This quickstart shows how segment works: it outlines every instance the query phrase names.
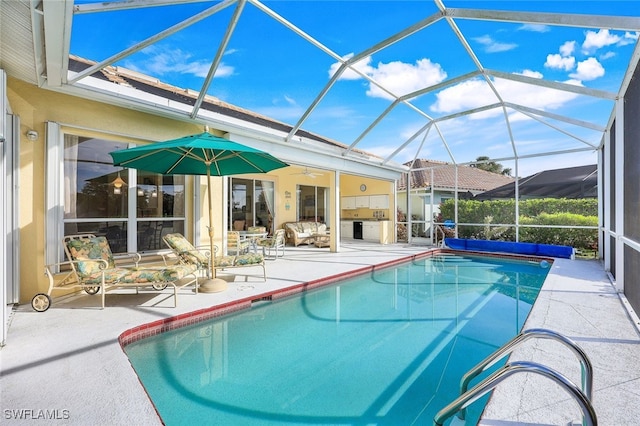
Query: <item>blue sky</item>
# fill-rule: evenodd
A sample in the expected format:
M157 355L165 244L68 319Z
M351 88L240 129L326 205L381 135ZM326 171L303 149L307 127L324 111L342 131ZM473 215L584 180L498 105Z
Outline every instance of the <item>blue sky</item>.
M208 93L230 103L293 125L327 83L338 62L248 2L239 20ZM468 20L455 21L483 68L613 92L617 93L639 35L634 31L614 31L598 28L575 28ZM286 1L264 2L266 6L341 57L349 58L437 12L436 3L427 1ZM442 20L358 62L358 69L398 96L477 70L477 68L446 21ZM179 87L199 90L235 7L231 7L121 60L116 65L142 72ZM70 53L99 62L217 3L207 2L102 13L75 15ZM468 162L482 155L501 159L514 155L502 108L446 121L417 138L393 160L399 162L412 160L424 138L418 157L434 160ZM301 127L349 145L390 105L389 95L355 73L345 72ZM506 100L604 126L614 105L609 101L498 79L492 81ZM552 127L508 109L511 127L518 155L525 156L552 150L569 150L589 146L576 137L596 146L600 142L599 132L545 118ZM632 16L640 16L640 1L443 1L447 8ZM409 100L412 105L434 118L497 102L494 94L479 77ZM426 124L426 118L409 106L399 105L362 139L357 147L386 157ZM543 169L593 163L597 160L592 153L574 153L521 161L518 175L524 176ZM503 165L513 168L512 161L504 160Z

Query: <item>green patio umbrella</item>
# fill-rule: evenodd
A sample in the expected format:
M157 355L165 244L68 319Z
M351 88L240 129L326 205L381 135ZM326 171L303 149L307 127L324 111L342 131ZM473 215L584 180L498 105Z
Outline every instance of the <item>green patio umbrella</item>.
M211 255L214 256L213 243L213 211L211 203L211 190L210 177L250 173L265 173L289 165L267 153L205 132L200 134L188 136L177 139L111 152L115 166L138 169L168 175L174 174L187 175L207 175L207 193L209 205L209 231ZM211 261L211 277L215 280L215 268Z

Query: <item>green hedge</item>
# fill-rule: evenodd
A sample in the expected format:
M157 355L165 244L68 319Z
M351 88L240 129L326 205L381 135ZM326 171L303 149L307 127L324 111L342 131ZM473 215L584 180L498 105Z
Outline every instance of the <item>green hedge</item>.
M567 245L572 247L585 249L593 247L597 245L597 230L592 229L570 228L535 228L521 227L519 235L522 242L534 242L546 244L550 244ZM597 226L598 222L597 216L587 216L570 213L560 213L552 214L542 213L534 218L521 216L520 221L520 225L549 225L572 226Z
M515 200L476 201L472 200L458 200L458 222L485 224L476 226L466 225L461 225L458 229L459 238L468 238L511 241L515 241L515 226L496 226L492 224L515 224ZM519 204L519 221L521 225L591 226L597 226L597 199L564 199L546 198L540 199L521 200ZM521 227L519 233L519 241L534 242L549 244L568 245L573 247L586 249L597 245L597 230L568 228L564 229L556 228L535 228ZM455 220L455 200L447 200L440 205L441 214L437 221Z

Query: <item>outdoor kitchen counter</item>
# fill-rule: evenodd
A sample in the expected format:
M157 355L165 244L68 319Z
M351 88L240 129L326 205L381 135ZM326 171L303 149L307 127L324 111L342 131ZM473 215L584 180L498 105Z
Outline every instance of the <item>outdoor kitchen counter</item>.
M377 242L381 244L387 244L393 242L391 226L392 228L392 222L386 219L366 218L345 218L341 220L341 239L345 239L350 240L354 239L354 222L362 222L362 240L372 242Z

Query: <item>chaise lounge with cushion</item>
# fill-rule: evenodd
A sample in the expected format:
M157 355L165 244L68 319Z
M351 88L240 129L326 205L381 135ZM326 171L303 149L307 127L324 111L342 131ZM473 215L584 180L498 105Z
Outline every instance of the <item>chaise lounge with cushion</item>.
M165 243L177 257L180 263L187 265L193 265L202 273L210 274L210 263L211 255L209 250L200 250L195 247L180 233L172 233L164 236L163 239ZM251 253L223 256L219 256L214 254L214 268L217 270L258 266L262 267L264 281L266 281L266 270L263 256L259 254ZM167 263L166 257L164 262ZM216 246L213 250L217 250Z
M32 300L32 308L40 313L46 311L51 305L51 293L55 290L71 290L80 289L89 294L101 293L101 308L105 308L105 293L112 289L122 287L136 288L136 295L140 287L151 287L158 292L169 286L173 287L174 293L174 307L177 306L177 289L193 284L197 294L198 282L195 266L187 265L157 266L138 266L142 258L139 253L130 253L118 256L132 259L132 266L117 266L108 241L104 236L97 237L92 234L64 236L63 245L68 261L46 266L45 272L49 280L49 288L47 293L37 293ZM67 275L61 280L55 280L54 273L61 268L68 267Z
M317 222L289 222L282 224L285 231L287 244L292 244L296 247L301 244L313 244L315 241L315 236L319 234L327 234L327 226L325 223Z

